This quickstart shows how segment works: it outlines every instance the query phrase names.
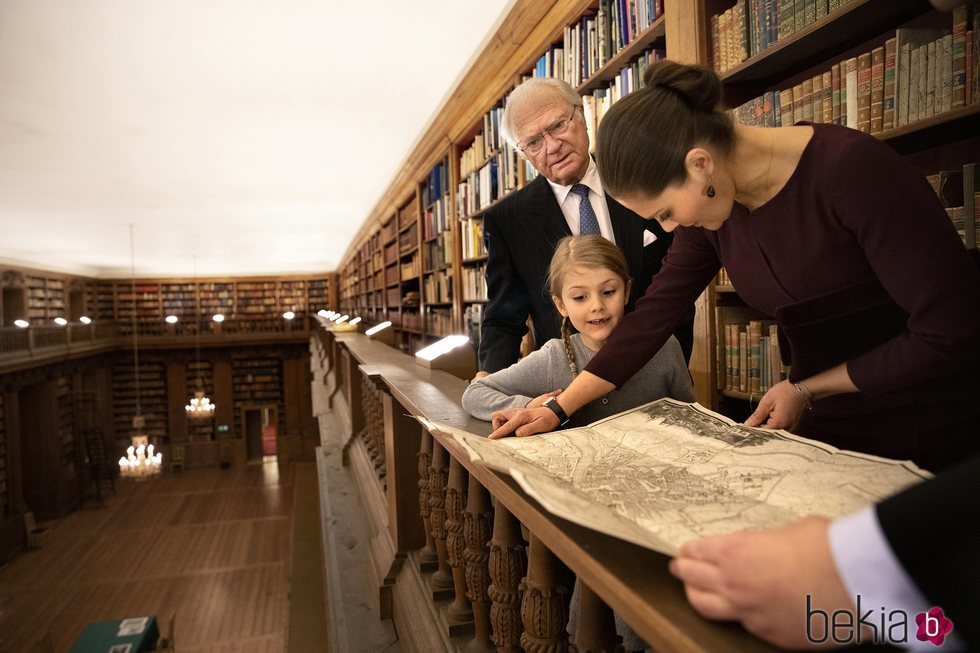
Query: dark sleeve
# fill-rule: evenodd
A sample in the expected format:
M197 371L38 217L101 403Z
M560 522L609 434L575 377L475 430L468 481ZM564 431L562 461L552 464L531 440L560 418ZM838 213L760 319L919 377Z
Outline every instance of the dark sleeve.
M645 292L652 280L662 267L663 260L668 252L673 240L673 234L664 232L655 220L645 221L644 228L657 236L657 240L643 248L643 269L631 294L630 302L627 307L627 311L633 311L636 302ZM684 356L685 362L689 364L693 348L693 330L695 315L695 308L693 302L688 308L685 316L679 323L673 334L677 338Z
M634 311L625 316L606 344L584 369L619 387L630 378L653 357L687 316L696 299L719 270L720 264L717 253L700 228L679 227L674 232L674 241L660 271L654 278L643 297L638 300Z
M482 321L480 346L479 350L480 370L493 373L508 367L519 359L521 341L527 330L527 321L530 311L526 289L512 259L512 253L498 225L494 212L490 211L484 217L484 237L488 255L486 274L488 299Z
M918 384L977 363L980 358L980 276L934 192L919 173L885 144L863 139L842 150L833 175L834 209L843 227L854 234L876 276L893 301L909 315L906 331L848 362L848 374L861 391L872 396Z
M932 480L919 484L876 505L876 513L883 532L897 558L926 598L935 605L941 607L954 624L954 632L966 639L971 650L980 646L980 525L980 502L977 498L977 480L980 476L980 457L975 457L942 473Z

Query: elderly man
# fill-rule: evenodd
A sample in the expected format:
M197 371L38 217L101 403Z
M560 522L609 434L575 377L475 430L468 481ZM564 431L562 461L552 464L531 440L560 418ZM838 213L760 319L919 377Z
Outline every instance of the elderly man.
M508 96L502 121L502 133L509 144L519 150L540 174L535 180L487 212L484 218L484 235L489 255L486 274L489 300L484 313L480 351L480 376L506 368L518 360L521 340L527 331L526 320L531 317L536 347L560 335L560 320L545 286L547 270L558 241L565 236L597 234L617 244L623 250L634 281L628 308L646 290L672 240L655 221L647 222L606 195L589 150L589 139L580 96L566 82L549 78L531 78L520 85ZM675 332L687 359L691 358L693 305L687 320Z

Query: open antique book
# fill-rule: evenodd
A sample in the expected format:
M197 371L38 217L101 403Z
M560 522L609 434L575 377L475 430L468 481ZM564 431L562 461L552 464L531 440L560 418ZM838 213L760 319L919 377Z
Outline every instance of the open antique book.
M494 441L419 417L425 428L454 437L473 460L509 475L547 510L570 521L672 556L686 540L708 535L780 526L805 515L844 516L932 476L909 461L897 461L844 450L786 432L749 428L695 404L662 399L583 427L522 438L508 438Z

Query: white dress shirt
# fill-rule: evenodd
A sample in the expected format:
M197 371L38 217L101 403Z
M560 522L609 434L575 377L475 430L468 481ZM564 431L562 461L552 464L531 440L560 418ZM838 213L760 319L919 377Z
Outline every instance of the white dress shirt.
M590 162L586 173L579 183L586 185L590 189L589 197L600 228L601 235L608 240L616 243L603 187L594 160L590 158ZM572 185L562 186L548 180L572 234L580 236L580 196L571 192Z

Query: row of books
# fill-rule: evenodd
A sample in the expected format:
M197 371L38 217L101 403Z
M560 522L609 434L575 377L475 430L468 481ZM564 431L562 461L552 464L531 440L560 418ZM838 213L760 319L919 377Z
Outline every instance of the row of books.
M423 289L425 301L431 303L451 303L453 300L452 290L453 284L452 277L447 270L442 270L431 274L425 275L423 281Z
M448 232L450 228L449 221L449 211L450 199L447 193L428 205L423 214L423 240L426 241L431 239L444 232Z
M440 308L438 309L431 309L426 312L425 319L425 329L427 334L439 336L450 335L453 331L453 323L451 309Z
M439 235L439 237L423 244L423 251L425 256L424 263L424 270L427 272L443 267L453 262L453 236L451 230L446 230Z
M723 355L719 357L719 370L718 381L719 389L744 392L756 395L764 394L767 390L780 381L788 378L789 367L782 363L780 356L776 323L765 320L752 320L747 323L736 323L724 324L720 334L719 346L723 351Z
M976 83L980 47L976 43L980 30L965 30L967 7L962 7L954 13L954 33L963 33L962 41L952 34L940 31L902 28L882 46L832 65L830 69L789 88L768 92L732 110L736 120L745 125L780 126L806 121L840 124L874 134L930 117L980 101L980 84ZM976 24L980 18L979 14L972 18ZM939 38L927 40L939 33Z
M463 302L475 302L486 301L488 296L486 281L486 264L480 264L475 266L464 268L462 276Z
M656 48L652 48L645 51L634 61L620 70L619 74L603 88L598 88L590 94L583 96L583 110L591 143L596 143L596 131L601 120L612 104L628 94L643 87L644 73L651 63L667 58L665 50Z
M564 27L562 43L550 47L536 62L533 74L538 77L552 77L562 79L574 87L580 86L601 68L624 47L633 41L639 33L645 30L663 13L662 0L600 0L597 13L593 15L583 15L575 24Z
M427 181L422 192L422 203L423 207L428 207L434 202L442 198L449 193L449 169L448 160L445 158L432 168L428 176Z
M505 143L501 133L500 126L503 113L502 105L493 108L482 117L482 130L475 138L471 145L460 153L459 163L460 179L468 176L478 168L483 166L491 155L495 154L504 149Z
M968 164L957 170L943 171L927 176L927 180L935 191L967 249L977 249L980 242L980 164Z
M710 18L712 45L712 59L716 71L721 73L756 55L808 26L820 18L836 11L850 0L736 0L735 5L727 10Z
M463 220L459 222L461 236L462 254L463 261L481 258L487 256L483 235L483 225L482 220Z
M457 215L461 218L465 218L474 213L484 209L495 201L518 188L518 155L512 148L505 148L495 154L484 166L473 172L458 185L457 194Z
M418 253L417 252L409 258L401 263L400 268L400 272L401 280L404 281L418 278L420 274L420 266Z
M717 285L724 286L733 286L727 272L726 268L722 267L719 272L717 276Z

